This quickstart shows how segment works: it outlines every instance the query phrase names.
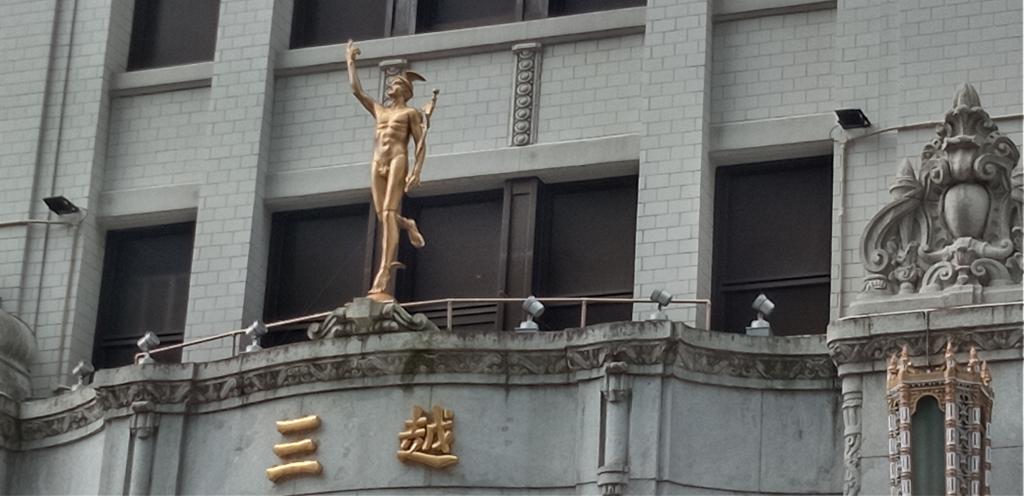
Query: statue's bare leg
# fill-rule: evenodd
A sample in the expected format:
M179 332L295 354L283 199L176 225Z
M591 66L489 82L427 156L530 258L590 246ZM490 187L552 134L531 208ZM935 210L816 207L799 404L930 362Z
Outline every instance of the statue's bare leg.
M402 155L391 160L382 203L377 203L380 197L379 192L375 195L375 204L381 224L381 249L382 253L381 262L374 283L369 292L371 294L386 294L388 289L393 268L398 264L397 260L398 238L400 230L399 217L407 167L407 158ZM384 182L385 178L376 175L373 182L375 189L380 188L378 184Z
M421 248L425 246L425 240L418 228L414 220L406 218L401 216L397 216L398 223L402 229L406 231L413 246L417 248Z

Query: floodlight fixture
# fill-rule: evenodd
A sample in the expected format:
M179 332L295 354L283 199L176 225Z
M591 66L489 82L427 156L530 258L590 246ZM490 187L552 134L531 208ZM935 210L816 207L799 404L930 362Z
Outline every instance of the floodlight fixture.
M650 296L650 300L658 305L657 311L651 314L648 319L652 321L659 320L669 320L668 315L664 312L664 308L672 302L674 296L670 293L661 289L655 289Z
M539 331L539 326L534 319L538 318L544 313L545 307L537 298L531 295L523 301L522 308L527 314L527 318L515 329L518 331Z
M244 350L245 353L255 352L261 350L262 348L260 344L261 338L267 334L268 330L264 323L260 320L255 320L245 331L245 335L250 338L250 343Z
M73 368L72 373L78 377L78 382L71 387L72 391L78 390L86 386L91 381L91 377L95 370L94 366L89 361L82 360Z
M839 125L844 129L848 130L851 129L866 128L871 126L871 122L860 108L852 108L850 109L840 109L834 111L837 117Z
M151 331L144 334L137 342L138 348L145 354L138 360L138 364L151 364L156 362L150 355L150 351L161 343L156 334Z
M756 297L751 306L757 313L757 318L750 323L746 330L747 335L758 336L769 336L771 333L771 324L764 318L773 312L775 305L763 292Z
M43 200L51 211L56 214L61 216L73 214L81 212L81 209L64 196L56 196L45 198Z

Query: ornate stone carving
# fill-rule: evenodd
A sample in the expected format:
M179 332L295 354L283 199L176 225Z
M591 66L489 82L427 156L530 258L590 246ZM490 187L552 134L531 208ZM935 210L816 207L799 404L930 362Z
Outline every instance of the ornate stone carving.
M394 301L385 303L368 298L358 298L338 308L321 322L312 324L307 333L311 340L349 335L388 332L439 330L424 314L410 314Z
M408 61L405 59L388 59L380 62L379 67L381 72L379 93L382 105L388 106L392 103L390 97L387 96L387 89L392 83L393 79L397 76L401 75L404 70L408 68Z
M863 402L862 379L858 376L843 378L843 392L842 411L844 426L844 475L843 492L844 496L858 496L861 488L861 445L862 441L861 410Z
M602 368L612 363L622 363L629 367L663 366L667 369L711 375L770 380L827 380L835 378L836 372L828 355L793 355L749 354L697 347L675 337L656 339L629 339L562 348L521 351L464 349L460 348L380 352L371 354L340 355L319 359L287 362L203 380L153 381L127 383L96 388L97 399L52 416L22 421L20 427L22 440L35 440L54 436L83 427L108 415L119 415L137 402L146 401L154 405L180 404L191 405L211 404L256 393L299 385L389 376L408 383L421 374L465 374L503 376L557 375ZM4 419L0 414L0 438Z
M20 424L20 436L22 441L32 441L55 436L81 428L103 418L104 409L98 401L92 401L76 408L52 416L23 420Z
M983 109L975 89L968 83L958 89L952 108L946 113L944 124L937 129L937 136L922 152L919 174L915 174L911 162L904 160L900 165L895 182L890 190L894 199L873 217L863 235L861 245L862 260L869 275L865 276L862 300L897 294L936 293L956 288L988 288L1021 283L1021 169L1018 149L1010 139L1001 133Z
M524 146L536 142L536 131L539 76L542 57L541 43L534 43L515 44L512 49L515 58L515 62L510 129L510 146Z
M830 342L828 346L832 359L837 365L882 360L898 351L906 344L912 355L927 355L940 353L944 342L951 337L955 337L960 343L974 347L980 351L991 351L1021 348L1024 343L1024 331L1017 325L1004 328L984 331L971 331L959 330L950 332L918 333L912 334L876 336Z

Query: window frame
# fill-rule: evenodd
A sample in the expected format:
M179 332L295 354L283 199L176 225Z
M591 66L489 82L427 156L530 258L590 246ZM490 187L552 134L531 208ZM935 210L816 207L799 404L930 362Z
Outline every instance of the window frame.
M93 340L92 361L97 368L109 368L131 364L115 362L116 355L108 356L112 349L127 345L133 348L136 340L152 329L139 329L135 332L127 332L123 329L117 329L117 316L121 301L119 296L124 290L126 267L118 260L132 242L150 238L174 235L189 236L186 265L183 271L174 273L185 277L183 305L180 309L183 325L180 330L162 330L156 333L164 345L183 342L185 333L184 324L187 318L188 299L191 288L191 268L195 245L195 221L169 224L107 231L104 238L105 244L95 332ZM158 361L180 362L181 356L180 351L154 355Z
M833 159L831 155L816 156L729 165L723 165L716 168L713 223L712 274L711 299L713 303L709 328L725 332L742 333L744 329L726 329L727 294L751 291L765 292L770 290L824 285L830 299L832 249L828 250L828 260L823 261L821 271L810 270L778 277L754 277L727 279L724 273L729 256L728 221L723 221L732 199L725 183L734 177L821 167L826 176L827 195L831 200L834 181L832 167ZM796 331L772 329L773 335L793 335L824 334L827 328L823 325L820 329L815 327ZM822 228L826 229L829 248L831 244L832 216L830 207L827 217L828 221ZM829 317L830 306L826 305L822 310L826 325ZM752 321L756 315L752 308L749 315Z

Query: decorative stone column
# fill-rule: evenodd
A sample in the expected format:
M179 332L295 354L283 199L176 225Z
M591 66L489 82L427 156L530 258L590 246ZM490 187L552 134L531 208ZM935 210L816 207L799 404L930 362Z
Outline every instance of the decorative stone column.
M603 496L621 496L629 480L628 454L629 450L629 427L631 388L628 373L628 365L624 362L611 362L605 365L605 386L603 391L605 410L603 430L602 460L598 470L597 483Z
M149 495L155 449L155 441L158 424L158 416L154 411L152 402L146 401L137 401L130 404L133 415L131 421L131 457L130 476L128 488L128 495Z
M842 378L842 412L844 427L844 473L843 492L844 496L859 496L861 485L861 451L862 435L861 412L863 401L863 380L861 375L849 375Z
M383 105L389 105L391 101L386 94L387 89L393 78L399 75L408 68L408 61L405 59L389 59L381 61L378 65L381 71L379 90L380 100Z
M512 105L510 116L510 146L525 146L535 142L537 133L537 116L539 89L539 75L542 57L542 48L539 42L517 44L512 47L512 51L515 57L515 67L513 84Z

